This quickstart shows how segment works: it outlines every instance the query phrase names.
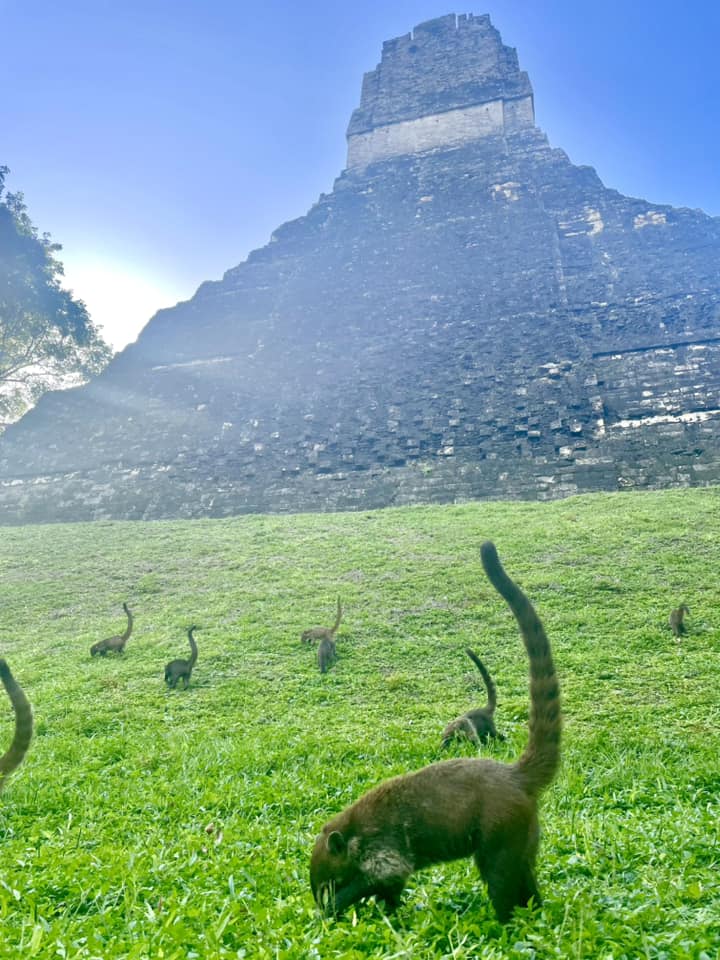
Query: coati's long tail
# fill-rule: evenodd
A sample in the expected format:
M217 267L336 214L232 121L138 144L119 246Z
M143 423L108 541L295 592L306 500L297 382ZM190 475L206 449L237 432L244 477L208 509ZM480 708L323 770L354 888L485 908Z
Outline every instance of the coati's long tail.
M342 611L341 600L338 596L337 605L337 612L335 621L333 626L329 631L334 635L338 628L341 621L342 615Z
M529 658L530 674L530 695L529 740L526 750L514 766L528 795L536 795L551 782L559 766L561 729L559 686L549 644L543 626L532 605L522 591L506 574L499 560L494 544L488 541L481 546L482 563L489 580L509 605L519 625Z
M127 624L126 629L121 636L123 641L127 641L131 635L133 624L133 616L126 602L123 602L123 608L126 614L127 618Z
M198 649L195 641L193 637L193 632L198 628L194 626L188 629L188 638L191 650L191 654L188 661L190 668L192 668L197 660L198 654Z
M489 673L480 658L471 650L468 647L465 652L474 663L480 672L484 681L486 687L488 699L487 707L492 714L495 710L497 705L497 695L495 685Z
M0 759L0 792L6 777L21 763L27 751L32 737L33 723L31 706L24 692L13 676L5 660L0 658L0 678L7 692L15 712L15 732L11 745L7 751Z

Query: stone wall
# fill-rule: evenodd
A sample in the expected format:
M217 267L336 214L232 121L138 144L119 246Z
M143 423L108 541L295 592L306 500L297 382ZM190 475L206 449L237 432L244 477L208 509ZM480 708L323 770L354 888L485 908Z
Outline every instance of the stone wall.
M376 69L364 75L360 105L353 113L347 131L352 150L354 137L397 124L502 100L520 100L525 102L523 117L527 118L527 105L532 115L532 89L527 74L519 70L516 50L503 45L499 34L487 16L457 15L451 14L416 26L412 32L384 43L381 60Z
M416 154L435 149L458 146L478 138L489 136L503 136L508 132L517 132L524 125L531 127L534 122L531 96L514 101L494 100L462 109L450 110L443 113L427 115L420 118L377 127L370 131L348 136L347 167L356 169L365 167L372 163L403 154Z

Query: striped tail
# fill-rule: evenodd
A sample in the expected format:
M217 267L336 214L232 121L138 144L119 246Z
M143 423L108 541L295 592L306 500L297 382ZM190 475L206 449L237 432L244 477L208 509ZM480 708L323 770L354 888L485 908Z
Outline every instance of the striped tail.
M191 650L191 654L188 662L191 670L197 660L198 654L198 649L192 633L198 628L194 626L188 629L188 638Z
M495 685L489 673L480 658L471 650L468 647L465 652L468 656L475 664L481 674L486 687L488 699L487 709L493 714L497 705L497 695Z
M31 706L21 687L15 680L5 660L0 658L0 678L7 692L15 712L15 732L13 740L8 750L0 759L0 792L6 777L21 763L27 751L32 737L33 723Z
M123 602L123 608L127 617L127 624L126 629L121 636L123 641L127 641L130 637L133 625L133 616L126 602Z
M338 628L341 621L342 615L342 611L341 600L338 596L337 605L337 611L336 618L335 622L333 626L330 630L330 633L334 635Z
M529 740L526 750L514 766L528 795L536 795L552 781L558 768L560 756L561 722L559 686L549 644L543 626L532 605L522 591L506 574L499 560L494 544L488 541L481 546L482 563L489 580L508 604L519 625L529 658L530 674L530 695Z

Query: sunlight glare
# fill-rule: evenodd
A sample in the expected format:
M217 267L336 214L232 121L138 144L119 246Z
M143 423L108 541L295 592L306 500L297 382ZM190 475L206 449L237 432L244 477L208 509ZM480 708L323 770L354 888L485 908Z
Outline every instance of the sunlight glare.
M169 278L160 277L150 278L135 264L95 260L79 260L73 263L69 257L65 257L65 274L63 286L72 291L73 296L84 301L93 320L100 328L103 336L115 350L120 350L135 339L151 317L161 308L172 306L189 295L187 291L180 290Z

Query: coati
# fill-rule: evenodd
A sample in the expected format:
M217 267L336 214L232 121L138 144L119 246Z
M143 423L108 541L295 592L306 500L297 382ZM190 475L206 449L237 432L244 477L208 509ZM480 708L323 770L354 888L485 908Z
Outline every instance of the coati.
M110 637L92 645L90 649L91 656L99 655L104 656L110 651L121 653L124 651L125 645L131 634L133 623L133 617L131 612L126 603L124 601L123 608L127 617L127 626L123 634Z
M538 795L553 779L559 765L561 728L559 686L548 641L538 615L522 591L504 572L493 544L487 541L481 548L482 563L489 580L507 602L520 625L530 664L530 693L529 742L521 758L511 765L481 758L458 758L434 763L418 771L386 780L326 823L315 842L310 864L310 881L315 900L325 914L337 914L360 899L374 894L391 909L397 906L409 875L423 867L472 855L488 888L489 896L499 920L506 923L515 907L541 902L534 871L539 838Z
M487 692L488 702L485 707L471 710L447 724L443 732L441 746L447 748L453 739L465 737L478 746L487 742L489 738L505 739L503 735L497 733L494 722L494 714L497 703L496 689L491 677L483 663L472 650L466 649L466 653L475 664L483 677Z
M328 639L332 641L341 621L342 615L341 599L338 596L337 605L337 612L335 622L331 628L321 627L316 627L310 628L304 631L301 636L301 641L310 643L316 640Z
M189 659L180 658L173 660L166 665L164 677L166 683L173 689L177 686L178 681L183 677L184 683L184 689L187 689L193 668L197 660L198 653L197 646L193 637L193 633L198 627L192 626L188 631L188 636L191 652Z
M9 697L15 712L15 733L11 744L7 752L0 757L0 790L1 792L6 778L22 761L28 749L32 737L33 723L31 706L24 692L13 676L5 660L0 658L0 677Z
M330 637L324 637L320 642L317 655L320 671L323 675L334 662L337 658L337 654L335 640Z
M669 616L669 624L674 636L679 639L686 631L686 628L684 622L684 614L689 614L689 609L684 603L677 608L672 610Z

